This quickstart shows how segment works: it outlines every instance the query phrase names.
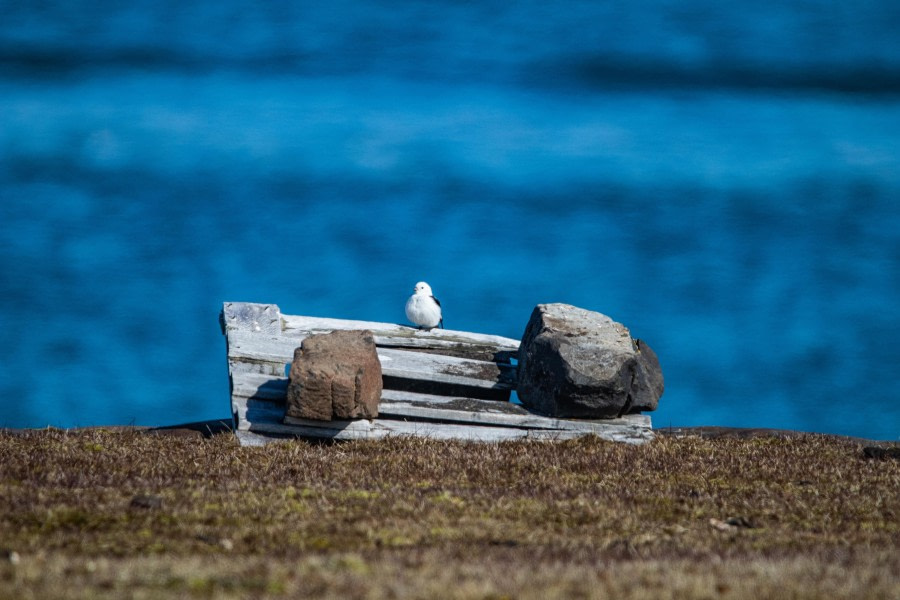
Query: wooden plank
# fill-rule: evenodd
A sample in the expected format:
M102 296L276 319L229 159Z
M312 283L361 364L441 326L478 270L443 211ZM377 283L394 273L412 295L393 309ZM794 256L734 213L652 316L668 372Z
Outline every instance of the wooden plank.
M257 361L280 363L284 365L292 361L295 348L299 346L301 340L275 335L260 333L253 333L239 329L229 329L226 334L228 345L228 357Z
M455 397L421 394L395 390L384 390L379 405L379 420L390 419L411 419L515 427L527 429L568 430L599 434L617 428L650 429L650 418L645 415L627 415L617 419L597 420L575 419L558 419L536 414L517 404ZM280 421L283 414L287 379L248 374L235 380L233 395L243 400L244 404L236 406L235 411L240 413L242 422L249 420Z
M378 348L378 354L384 376L402 379L408 379L479 388L510 390L515 386L515 369L510 365L500 365L496 363L392 348ZM283 367L293 360L294 351L301 341L295 338L247 332L239 329L227 330L229 358L261 362Z
M303 337L311 333L325 333L336 330L359 329L369 329L386 345L410 347L434 348L447 347L455 344L482 345L513 352L518 350L520 341L502 336L444 329L422 330L406 325L378 322L290 315L282 315L278 305L240 302L224 302L221 315L222 330L237 329L275 335L280 334L291 337Z
M271 402L250 400L242 406L238 430L308 437L318 437L340 439L373 439L394 435L418 435L440 439L451 439L497 441L509 439L568 439L590 434L606 439L631 443L642 443L651 439L653 434L649 426L649 418L625 420L631 423L595 427L591 429L573 428L534 427L537 421L532 421L530 425L516 426L509 424L469 423L411 420L381 417L375 420L333 421L316 421L285 417L283 405Z
M293 337L303 337L310 334L319 334L341 329L367 329L373 331L375 340L377 346L411 349L472 359L508 363L517 356L519 341L500 336L442 329L422 330L409 326L396 324L312 317L283 315L284 334Z
M245 447L261 447L273 442L288 440L293 440L301 437L296 434L279 434L267 432L259 433L248 431L241 431L235 430L235 436L240 446Z
M225 302L220 317L220 323L223 333L230 329L238 329L260 333L275 334L280 334L282 329L281 314L278 305L237 302Z
M277 377L286 375L285 364L283 361L268 361L240 358L231 358L228 360L229 368L229 374L232 378L237 374L241 373L264 374L271 377Z
M454 398L411 393L393 390L384 390L379 407L379 418L402 418L515 427L529 429L551 429L581 431L587 433L597 433L616 428L650 428L650 417L643 415L628 415L615 419L559 419L537 414L520 405L515 404L466 398Z
M519 439L537 439L542 440L569 439L585 435L595 435L608 440L636 444L643 443L652 439L653 433L649 425L649 418L625 420L632 423L601 426L597 424L591 429L576 427L562 428L536 427L537 420L522 426L514 426L508 423L498 424L411 420L383 417L374 420L342 421L315 421L294 419L284 416L284 404L269 401L235 398L233 406L237 414L237 431L280 436L313 437L342 440L355 439L377 439L392 435L410 435L441 439L456 439L470 441L497 441ZM553 420L547 419L547 426Z
M465 386L510 390L515 387L516 379L515 368L510 365L502 365L489 361L483 361L389 348L379 348L378 353L384 375L401 378L421 380Z
M293 420L282 425L267 423L262 429L278 433L287 433L296 432L303 436L312 437L325 437L333 439L379 439L391 436L408 436L423 437L432 439L493 442L518 439L568 439L572 437L571 432L549 431L535 431L507 428L407 421L380 420L366 421L335 422L325 427L314 421Z
M384 419L344 421L340 420L326 421L299 419L284 416L284 406L270 402L250 400L242 407L238 430L297 436L342 439L377 439L392 435L422 435L438 439L493 440L522 438L528 431L514 428L490 427L475 425L450 425L446 424ZM534 434L536 438L559 437L544 435L557 432L544 432Z
M401 349L408 349L432 353L493 362L504 364L510 364L517 359L518 352L500 346L424 338L383 336L375 335L376 345L380 347L389 347Z
M283 315L284 335L301 335L311 333L323 333L340 329L369 329L379 337L412 340L417 340L423 344L428 341L487 345L514 351L518 350L520 341L502 336L444 329L420 330L410 326L398 324L302 316Z
M281 402L283 405L285 401L288 378L252 373L237 373L232 379L232 394L246 398L254 398Z
M324 437L332 439L378 439L390 436L413 436L434 439L491 442L526 439L531 440L559 440L570 439L584 435L584 432L568 430L523 429L512 427L492 427L488 426L378 419L371 421L366 420L321 422L285 417L285 424L263 423L257 430L283 434L288 433L309 437ZM611 440L632 443L641 443L648 440L643 432L621 429L599 432L597 436Z
M234 412L238 417L236 429L241 430L250 430L260 423L281 423L284 418L285 409L284 404L261 400L251 399L246 399L237 397L233 399L232 407Z

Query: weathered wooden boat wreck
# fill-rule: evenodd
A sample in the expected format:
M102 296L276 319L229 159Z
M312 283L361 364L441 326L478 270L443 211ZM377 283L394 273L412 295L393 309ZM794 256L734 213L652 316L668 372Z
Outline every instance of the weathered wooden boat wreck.
M541 415L510 399L517 383L516 363L519 341L499 336L441 329L426 331L396 324L284 315L276 305L226 302L219 319L226 339L234 427L242 444L253 445L284 438L372 439L395 435L490 442L520 439L557 440L589 435L626 443L644 443L653 437L649 415L629 414L610 419L563 419ZM340 330L367 330L373 332L384 381L376 419L338 420L330 421L294 418L285 415L289 368L296 349L307 336Z

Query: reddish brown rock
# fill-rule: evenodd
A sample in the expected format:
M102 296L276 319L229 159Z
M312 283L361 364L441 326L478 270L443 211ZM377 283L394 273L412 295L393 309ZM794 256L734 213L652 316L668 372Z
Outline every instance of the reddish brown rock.
M336 331L328 334L313 335L303 340L302 345L295 350L287 393L287 403L286 414L291 417L320 420L370 418L377 418L379 402L382 390L382 372L372 332L368 331Z

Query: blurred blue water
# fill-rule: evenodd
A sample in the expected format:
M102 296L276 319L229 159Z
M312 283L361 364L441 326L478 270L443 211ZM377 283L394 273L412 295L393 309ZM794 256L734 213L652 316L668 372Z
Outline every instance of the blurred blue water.
M0 4L0 426L163 424L229 416L226 368L217 315L223 301L273 302L289 313L400 322L411 284L425 278L443 301L447 326L519 337L535 303L561 301L603 312L626 324L658 352L668 386L653 424L781 427L890 439L900 438L900 317L900 35L900 8L893 2L787 2L726 6L714 2L572 3L564 10L541 3L455 3L341 2L320 6L157 2Z

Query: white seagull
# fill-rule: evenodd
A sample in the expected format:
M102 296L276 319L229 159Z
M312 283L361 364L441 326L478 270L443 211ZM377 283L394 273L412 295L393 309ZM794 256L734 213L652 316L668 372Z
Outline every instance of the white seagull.
M406 304L405 310L407 318L420 329L431 329L437 326L443 327L443 322L440 302L433 295L431 287L425 282L418 282L415 286L413 295L411 295Z

